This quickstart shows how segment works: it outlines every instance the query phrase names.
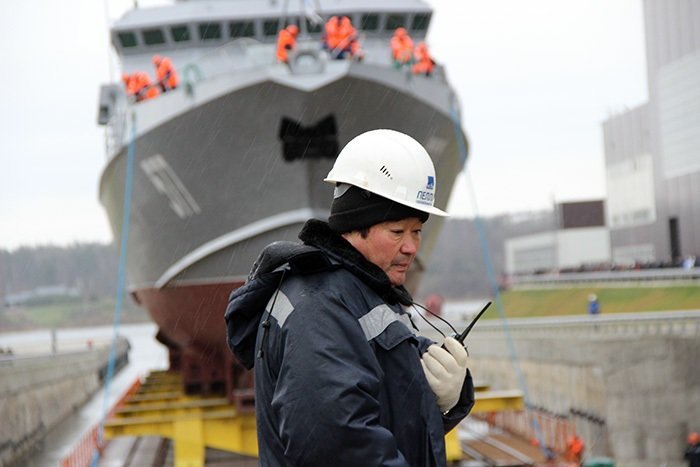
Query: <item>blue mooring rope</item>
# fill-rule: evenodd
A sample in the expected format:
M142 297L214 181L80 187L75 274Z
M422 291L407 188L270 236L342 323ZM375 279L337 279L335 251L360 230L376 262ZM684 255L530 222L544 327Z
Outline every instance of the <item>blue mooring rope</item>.
M104 388L103 410L97 438L97 445L91 461L91 466L96 467L100 457L99 447L103 441L104 433L104 426L108 412L110 384L113 376L116 357L116 350L118 339L126 277L126 258L130 225L130 218L133 178L133 168L136 134L136 115L132 113L131 137L128 145L125 177L120 251L118 267L117 285L113 326L114 331L113 335Z
M466 183L471 199L475 222L481 248L483 260L487 271L487 279L496 303L497 308L507 343L512 364L516 372L517 378L522 391L527 411L529 404L529 395L526 380L520 366L516 349L505 314L499 287L490 253L490 248L483 223L480 216L476 200L476 196L471 178L467 169L467 152L462 135L461 122L456 108L451 106L451 115ZM536 417L531 417L533 428L542 453L548 458L551 454L545 445Z

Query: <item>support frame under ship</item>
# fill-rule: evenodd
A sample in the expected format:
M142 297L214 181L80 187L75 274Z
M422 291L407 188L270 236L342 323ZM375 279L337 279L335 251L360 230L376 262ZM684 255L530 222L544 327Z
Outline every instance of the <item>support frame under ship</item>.
M370 129L389 128L409 134L422 143L434 159L437 177L436 206L445 207L466 154L467 140L459 122L459 101L439 64L431 76L413 76L408 68L395 68L390 57L389 43L395 27L405 27L416 42L424 40L432 17L432 8L418 0L385 0L381 2L338 0L310 12L306 1L296 6L258 0L217 0L211 1L184 1L163 7L131 9L112 25L110 34L123 73L152 70L151 57L155 54L170 56L180 75L181 86L148 101L129 101L121 84L110 83L101 87L98 122L106 127L107 163L100 179L99 194L117 241L121 239L126 178L132 180L126 266L129 292L136 302L146 308L159 328L157 339L169 348L171 370L180 370L186 393L223 393L241 405L251 401L252 376L233 360L226 346L223 315L230 292L243 283L257 254L265 245L278 240L295 240L303 222L312 217L327 218L333 188L323 181L340 149L355 136ZM333 15L347 15L357 27L365 58L337 60L321 47L322 21ZM409 288L416 288L443 221L433 216L424 229L424 245L411 273ZM297 46L285 64L274 61L277 31L291 22L301 28ZM127 164L129 151L133 151L133 165Z

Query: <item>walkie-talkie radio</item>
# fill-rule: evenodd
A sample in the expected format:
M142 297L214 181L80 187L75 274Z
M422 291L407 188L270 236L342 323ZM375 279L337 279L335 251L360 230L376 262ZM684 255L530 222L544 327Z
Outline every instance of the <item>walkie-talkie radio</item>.
M479 319L485 312L493 302L489 301L474 318L464 331L460 334L453 337L458 341L463 344L464 341L471 330ZM445 346L443 343L442 347L444 350Z

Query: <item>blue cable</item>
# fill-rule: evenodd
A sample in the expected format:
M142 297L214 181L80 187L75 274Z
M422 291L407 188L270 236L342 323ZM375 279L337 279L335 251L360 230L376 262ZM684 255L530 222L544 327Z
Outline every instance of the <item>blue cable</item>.
M133 165L136 135L136 115L132 113L132 121L131 136L127 152L127 156L124 191L122 225L117 281L117 287L115 304L113 328L114 330L104 387L103 412L98 433L98 446L102 443L104 434L104 426L107 415L110 384L113 376L116 357L116 349L118 340L121 315L125 290L126 274L125 270L128 241L130 226L130 216L133 180ZM100 457L99 449L96 447L91 463L91 467L96 467Z
M478 210L474 188L466 165L468 153L462 135L460 119L454 106L450 110L462 165L467 187L470 194L476 227L481 247L482 255L487 271L487 279L492 293L495 298L496 305L506 339L512 364L516 372L517 378L524 397L526 408L529 407L529 395L526 380L519 363L516 349L505 314L499 287L490 253L490 248L483 223ZM531 417L533 428L541 450L545 456L549 457L550 453L544 443L538 421L535 417Z

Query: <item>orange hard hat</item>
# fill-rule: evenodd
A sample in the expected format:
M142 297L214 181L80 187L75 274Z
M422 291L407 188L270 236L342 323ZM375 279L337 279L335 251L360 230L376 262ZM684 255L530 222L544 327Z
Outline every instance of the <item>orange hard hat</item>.
M152 62L154 65L158 65L162 61L162 57L159 55L154 55L152 58Z
M692 445L694 445L700 443L700 434L699 434L696 432L691 432L688 436L688 443Z
M401 27L400 27L395 30L395 34L400 36L405 35L407 34L407 30L405 28Z
M291 24L286 27L286 28L288 32L295 36L298 34L299 30L298 26L294 24Z
M130 75L125 73L121 76L123 82L127 84L130 79Z

